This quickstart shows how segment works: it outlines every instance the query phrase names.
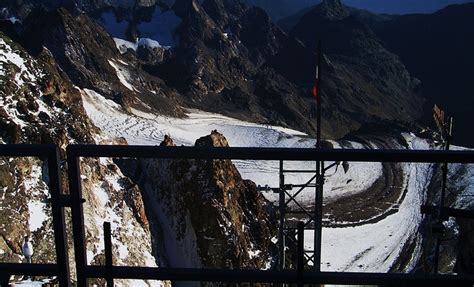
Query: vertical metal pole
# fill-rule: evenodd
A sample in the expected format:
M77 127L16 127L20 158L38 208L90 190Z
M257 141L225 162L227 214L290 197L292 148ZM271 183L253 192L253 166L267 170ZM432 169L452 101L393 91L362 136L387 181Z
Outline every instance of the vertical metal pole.
M59 271L58 278L60 286L71 286L71 282L68 255L68 247L67 243L64 207L61 203L62 188L61 185L60 156L58 147L56 147L51 152L48 157L49 190L50 188L52 209L54 234L56 254L56 259Z
M297 287L303 287L304 285L303 277L304 273L304 222L299 221L301 222L298 222L297 231L297 267L296 265L297 271Z
M67 151L68 174L70 194L72 201L71 207L72 211L72 218L74 238L74 244L76 268L77 280L77 285L80 287L87 287L86 268L86 253L84 229L83 206L82 192L81 187L80 167L79 158L70 150L71 146L68 146Z
M284 232L285 224L285 215L286 211L285 206L285 194L284 185L283 162L284 161L280 160L279 165L279 211L280 215L279 230L279 238L278 242L279 246L278 245L279 251L279 269L282 270L285 268L285 230Z
M313 266L316 271L320 271L321 253L322 224L322 185L323 180L321 174L322 174L321 167L322 163L318 160L316 163L316 182L315 193L314 228L314 244L313 248L314 252L314 266ZM318 46L318 83L316 87L317 91L317 137L316 148L319 149L321 148L321 97L320 93L321 87L321 82L320 80L321 76L322 56L322 52L321 41L319 41Z
M107 287L113 287L114 283L112 271L113 262L112 257L112 253L111 232L111 227L110 222L104 222L104 237L105 257L106 277Z
M442 186L439 204L438 209L438 220L437 224L441 227L443 223L443 213L445 201L446 187L447 182L448 166L448 162L444 162L442 169ZM444 132L445 136L446 145L444 150L449 151L452 138L453 120L451 116L449 120L449 125ZM434 261L434 275L438 274L439 262L439 256L441 241L439 234L436 240L435 254Z
M0 286L3 287L7 287L11 286L9 284L10 275L8 274L0 273Z
M318 53L317 74L317 87L316 85L317 93L317 132L317 137L316 148L321 148L321 93L320 95L321 87L321 80L320 82L321 77L322 55L322 50L321 41L319 41L318 44L318 49L317 53Z

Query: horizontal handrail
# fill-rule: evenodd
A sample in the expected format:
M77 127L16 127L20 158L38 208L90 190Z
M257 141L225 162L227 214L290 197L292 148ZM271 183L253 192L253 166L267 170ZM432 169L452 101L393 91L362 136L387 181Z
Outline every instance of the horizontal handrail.
M311 148L263 148L241 147L183 147L137 146L89 145L68 145L67 150L69 156L84 157L123 157L146 158L194 159L225 159L258 160L323 161L343 161L366 162L404 162L437 163L449 162L454 163L474 163L474 151L408 150L373 150L351 149L323 149L319 150Z
M0 156L5 157L26 157L30 156L35 157L42 157L50 155L56 151L56 145L48 144L0 144Z
M59 273L59 269L57 264L40 264L18 263L0 263L0 273L3 273L11 275L17 275L40 276L57 276Z
M204 269L190 268L141 267L112 266L111 270L112 276L117 279L167 280L176 281L198 281L221 282L248 282L271 283L296 283L298 279L296 270L273 271L255 270ZM316 284L320 283L333 284L366 284L370 285L389 284L416 286L419 283L430 283L430 286L459 286L473 284L474 280L474 276L456 275L433 275L413 274L391 273L365 273L343 272L317 272L309 270L304 270L302 277L304 284ZM90 278L105 278L106 272L106 266L87 266L86 271L86 276Z

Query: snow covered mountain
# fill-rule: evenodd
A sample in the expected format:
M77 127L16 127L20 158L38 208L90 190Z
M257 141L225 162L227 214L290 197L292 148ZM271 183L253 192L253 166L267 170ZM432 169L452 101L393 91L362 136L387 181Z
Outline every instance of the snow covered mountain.
M432 13L449 5L456 4L461 4L471 2L470 0L433 0L429 1L411 0L386 0L382 1L376 0L343 0L344 4L352 7L369 11L373 13L396 14L407 14ZM245 0L250 4L261 7L267 11L275 21L277 21L298 13L309 10L316 5L320 4L322 0Z
M263 10L229 0L179 0L173 1L45 1L43 7L33 1L4 10L0 27L0 143L55 143L63 150L70 143L274 147L314 147L314 100L309 94L314 74L314 44L310 31L302 28L294 31L302 41L292 38L275 26ZM275 266L276 194L257 191L257 186L278 186L278 163L269 161L212 161L122 160L101 158L82 160L88 263L103 264L102 222L111 221L116 265L151 266L250 268L267 269ZM429 221L418 212L421 204L435 202L438 192L439 166L426 164L349 163L349 170L333 169L328 171L324 199L323 270L375 272L430 270L422 262L429 262L433 247L429 239ZM350 10L337 1L327 1L303 20L329 26L331 31L345 36L327 43L327 52L324 56L323 125L325 145L332 148L368 148L439 149L432 132L425 132L413 121L419 116L422 100L416 91L418 81L411 77L397 56L387 49L373 31L350 16ZM50 262L54 259L45 164L38 159L0 159L0 261L18 262L24 259L19 249L23 236L30 233L35 251L34 262ZM454 165L450 175L453 196L449 202L452 206L471 207L470 166ZM443 254L442 272L452 272L456 255L455 249ZM468 224L450 221L450 231L468 236L471 228ZM145 282L123 281L124 286L170 286L170 282ZM311 206L314 190L300 193L299 198L305 206ZM284 163L291 168L314 169L314 162ZM290 175L285 179L290 183L307 182L307 175ZM312 246L313 234L308 232L305 245Z
M263 10L249 7L237 1L211 0L204 1L178 0L171 6L165 4L135 9L104 8L88 14L64 9L54 10L34 10L19 24L4 23L11 38L18 38L33 55L43 46L49 49L67 74L79 87L92 89L128 107L142 107L173 116L185 116L181 107L196 108L254 122L276 124L314 134L315 102L311 95L316 57L313 45L305 44L287 35L274 25ZM415 90L418 82L410 76L396 57L379 45L354 46L354 53L375 54L374 60L356 69L358 59L340 61L345 55L327 53L324 58L325 87L322 91L325 99L323 130L326 137L339 138L367 123L381 119L412 121L420 115L421 98ZM384 57L385 61L377 61L375 57ZM374 82L373 78L384 78ZM367 110L368 102L372 108Z

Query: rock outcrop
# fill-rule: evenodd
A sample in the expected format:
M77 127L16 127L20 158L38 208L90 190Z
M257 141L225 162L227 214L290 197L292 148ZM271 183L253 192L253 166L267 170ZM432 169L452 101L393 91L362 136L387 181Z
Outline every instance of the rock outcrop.
M166 266L185 267L247 268L267 269L272 266L276 249L271 240L276 234L276 219L270 204L257 190L255 184L248 180L243 180L236 168L230 160L157 160L148 159L136 161L134 166L130 161L123 161L119 164L126 173L138 183L142 190L148 217L150 221L158 257ZM228 144L224 136L215 130L211 134L196 141L196 146L226 148ZM161 145L170 147L174 146L172 139L167 136Z
M124 140L109 138L101 134L86 115L82 104L81 91L74 86L66 75L55 62L49 50L43 49L37 57L32 57L20 46L4 35L0 33L0 127L0 144L54 144L60 147L62 156L64 156L66 146L71 143L106 143L123 144ZM84 207L88 263L100 263L103 256L103 242L102 225L104 221L111 221L116 264L157 266L153 256L148 222L144 210L140 190L129 179L122 175L116 165L109 159L94 159L90 158L81 160L81 167L83 194L86 200ZM22 262L21 246L24 235L30 235L35 252L32 259L34 263L55 263L55 255L50 196L48 188L48 174L47 165L42 158L1 158L0 163L0 252L0 262ZM63 166L62 175L63 185L67 193L66 166ZM74 259L71 255L70 260L72 274L74 272ZM66 218L67 226L70 226L70 218ZM129 282L125 281L121 285L130 286ZM69 245L72 253L72 237ZM159 281L150 284L160 285Z

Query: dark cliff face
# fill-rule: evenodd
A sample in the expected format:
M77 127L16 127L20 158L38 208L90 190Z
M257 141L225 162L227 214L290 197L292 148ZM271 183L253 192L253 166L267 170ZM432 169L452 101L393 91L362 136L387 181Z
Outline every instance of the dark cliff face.
M409 75L396 56L385 49L370 29L360 19L351 16L353 10L346 7L339 1L324 1L313 14L309 14L290 37L273 24L267 14L259 8L249 8L243 5L230 5L232 1L210 0L202 2L183 0L175 3L174 9L183 21L179 28L180 42L171 60L150 70L185 95L184 101L192 106L248 120L278 124L295 128L314 134L315 101L310 95L316 61L314 35L324 38L325 54L323 89L324 100L323 115L323 134L328 137L340 137L356 129L362 124L380 119L414 121L420 114L421 99L415 91L418 82Z
M421 80L421 88L428 101L425 110L425 122L432 123L431 109L435 103L444 108L448 114L455 117L455 133L454 142L460 145L474 147L474 136L470 128L471 117L474 110L474 98L471 91L474 72L474 20L474 3L460 5L453 5L430 15L416 15L394 16L387 20L372 23L373 29L383 42L386 47L400 56L400 60L405 64L410 73Z
M24 30L22 34L22 43L34 54L43 46L49 49L54 56L56 60L68 75L73 82L81 86L88 87L96 87L103 91L112 90L110 86L116 79L114 70L107 61L110 59L118 57L118 52L113 41L105 31L96 27L89 17L83 16L74 17L66 9L58 9L50 12L38 10L30 15L24 22Z
M149 75L141 69L137 58L133 56L122 55L111 36L94 20L85 14L73 15L66 9L62 8L54 10L37 9L31 12L23 22L12 27L4 23L2 27L21 43L33 55L37 55L44 46L49 50L55 60L73 83L78 87L91 89L122 104L124 108L146 106L158 113L176 116L182 115L182 111L177 101L177 96L176 92L168 88L160 79ZM137 51L142 58L159 62L168 54L162 51L148 50L141 47Z
M432 14L418 14L398 16L392 15L378 15L348 7L342 10L336 1L325 1L332 2L331 9L323 9L323 5L316 6L281 22L284 27L310 47L314 47L318 39L322 39L324 48L329 57L338 55L337 63L344 61L348 64L352 75L362 74L376 76L372 78L379 83L374 86L382 87L383 94L398 107L403 107L404 111L411 106L421 105L420 101L416 100L406 106L403 102L413 97L413 90L407 89L413 81L407 81L407 72L420 81L415 91L425 99L421 116L423 125L433 125L431 108L436 104L442 106L448 114L456 118L456 136L454 140L458 145L473 146L474 138L469 129L469 121L474 105L473 98L470 94L471 79L474 72L474 60L472 51L474 47L474 24L471 16L474 12L474 4L453 5Z
M358 11L342 5L340 1L323 1L323 3L304 15L297 25L291 30L291 35L300 40L312 50L316 49L318 41L322 41L323 49L325 56L322 68L322 78L321 82L325 104L330 110L338 110L340 115L331 115L337 123L348 125L374 121L378 118L405 121L410 122L416 120L421 114L422 97L416 91L418 83L417 79L412 78L397 56L385 48L380 40L366 23L366 13L360 15ZM305 79L305 75L311 75L311 67L307 66L297 67L289 74L298 75L297 79Z

